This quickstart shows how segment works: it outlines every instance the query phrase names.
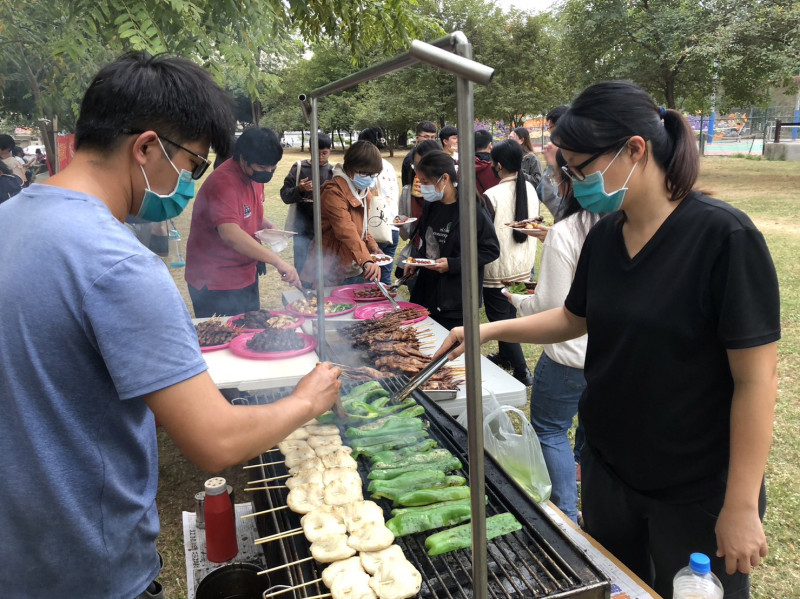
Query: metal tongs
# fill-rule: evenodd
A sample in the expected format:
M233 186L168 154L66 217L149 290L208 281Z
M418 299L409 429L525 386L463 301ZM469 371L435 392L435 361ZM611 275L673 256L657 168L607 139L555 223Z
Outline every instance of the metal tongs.
M303 287L301 286L303 285L297 285L296 288L303 294L304 298L308 300L314 297L317 295L315 290L313 289L307 289Z
M380 281L375 281L375 283L383 294L391 303L394 307L394 310L397 311L401 310L400 306L394 299L391 294L387 289L385 285Z
M405 399L419 387L426 382L448 362L450 352L458 346L458 342L454 342L438 359L432 361L414 376L409 381L406 385L390 397L389 403L400 403Z
M401 277L392 285L388 288L390 292L394 292L398 290L400 286L401 286L409 280L413 278L417 275L417 271L408 274Z

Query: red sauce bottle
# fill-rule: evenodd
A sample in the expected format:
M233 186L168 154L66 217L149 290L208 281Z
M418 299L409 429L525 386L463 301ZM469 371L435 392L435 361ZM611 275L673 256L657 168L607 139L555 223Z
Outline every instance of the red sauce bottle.
M215 477L205 481L205 498L204 507L207 559L216 563L227 562L235 557L238 553L237 537L233 506L227 491L226 479L220 477Z

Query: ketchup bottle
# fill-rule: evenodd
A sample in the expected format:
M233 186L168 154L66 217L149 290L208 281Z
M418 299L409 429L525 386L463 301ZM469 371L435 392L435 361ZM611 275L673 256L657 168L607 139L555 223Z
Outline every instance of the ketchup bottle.
M205 498L204 507L207 559L216 563L227 562L235 557L238 553L237 537L233 506L227 491L226 479L220 477L215 477L205 481Z

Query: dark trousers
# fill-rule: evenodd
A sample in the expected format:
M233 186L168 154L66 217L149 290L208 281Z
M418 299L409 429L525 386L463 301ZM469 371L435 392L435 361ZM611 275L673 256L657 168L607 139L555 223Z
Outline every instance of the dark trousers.
M260 301L258 285L258 278L252 285L241 289L227 290L209 290L206 285L201 289L196 289L189 284L188 288L196 319L219 315L234 316L246 312L260 309Z
M694 552L705 553L711 560L712 570L722 583L725 591L724 599L747 599L749 595L749 576L738 572L733 575L726 575L724 558L716 558L717 544L714 528L724 500L724 491L702 500L691 503L677 504L642 495L621 481L598 456L587 439L582 448L582 508L586 531L663 597L672 597L672 581L677 571L689 564L689 555ZM759 514L762 519L766 508L765 488L762 482L759 504Z
M430 315L432 319L442 326L448 330L450 330L458 326L463 326L463 317L457 318L448 317L436 314L433 310Z
M491 322L516 318L516 309L506 297L502 293L500 288L495 288L483 287L483 298L487 319ZM519 343L498 342L498 353L500 357L508 360L511 364L514 371L524 371L527 366L521 346Z
M293 244L293 250L294 254L293 258L295 270L299 273L301 272L307 260L311 242L313 237L313 232L309 235L300 233L294 237Z
M383 254L394 258L399 240L399 231L393 229L392 234L392 241L378 244ZM392 273L395 266L393 262L381 267L381 282L387 285L392 285Z

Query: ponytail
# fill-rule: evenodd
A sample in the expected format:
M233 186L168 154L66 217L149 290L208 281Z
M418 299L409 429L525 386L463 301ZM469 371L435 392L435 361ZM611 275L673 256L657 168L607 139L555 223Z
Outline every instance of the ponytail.
M507 171L517 174L515 185L515 210L514 217L515 221L520 221L528 218L528 201L526 179L520 174L523 155L522 146L514 141L503 141L493 146L491 153L492 160L503 167ZM514 240L518 243L526 243L530 238L523 233L515 230L512 234Z
M653 142L653 153L657 163L665 168L665 183L672 201L682 200L691 192L699 174L699 155L694 134L686 118L677 111L669 109L665 111L663 118L663 129L670 141L671 151L660 157Z

